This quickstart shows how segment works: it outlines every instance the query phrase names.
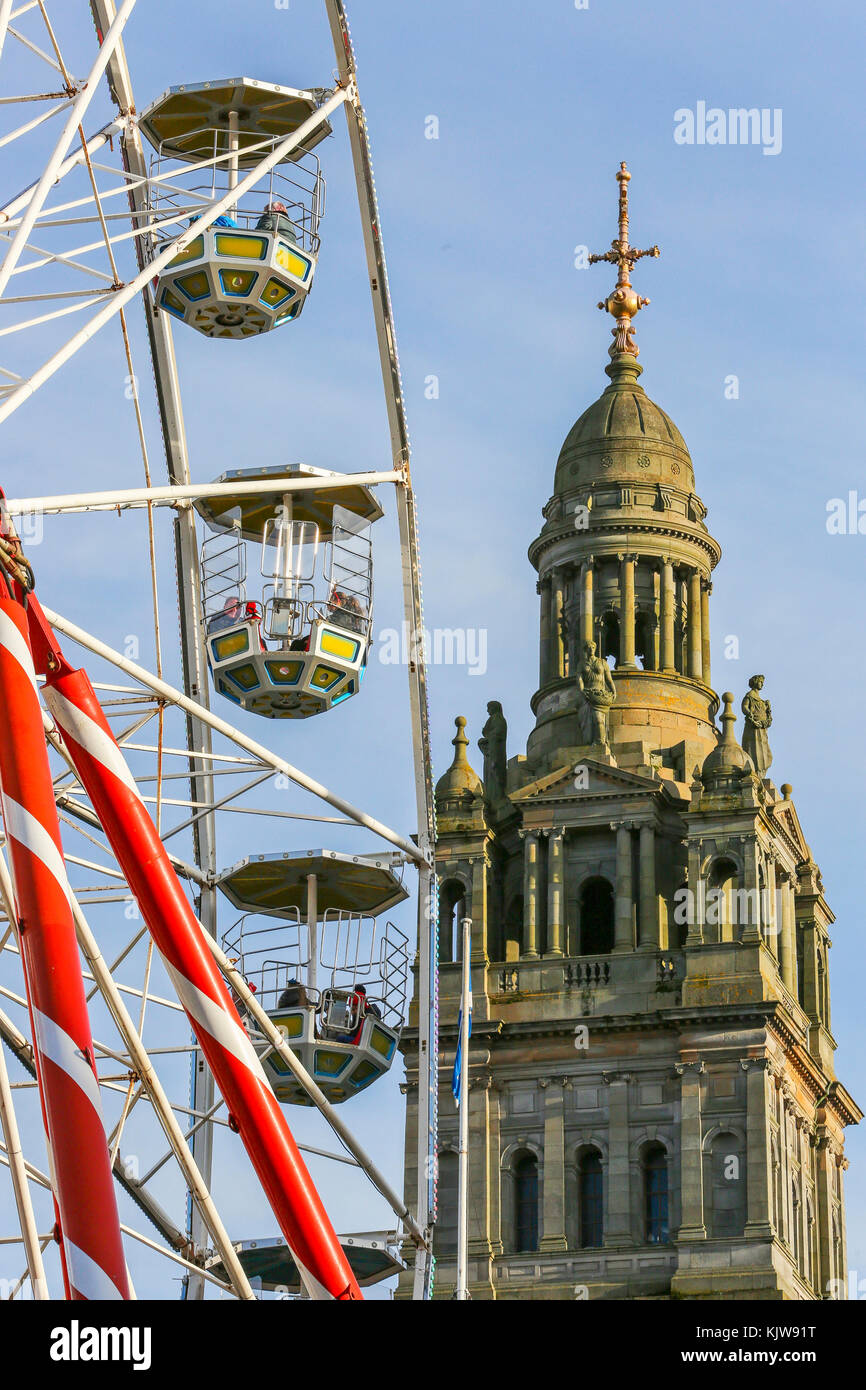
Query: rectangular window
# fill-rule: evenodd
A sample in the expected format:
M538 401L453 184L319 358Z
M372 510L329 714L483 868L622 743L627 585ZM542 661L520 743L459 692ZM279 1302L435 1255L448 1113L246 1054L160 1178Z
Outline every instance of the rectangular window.
M538 1172L537 1161L532 1157L525 1157L518 1162L515 1169L515 1195L516 1211L515 1234L516 1251L529 1252L538 1250Z
M582 1248L593 1248L603 1246L603 1178L600 1161L595 1163L587 1162L580 1176L581 1195L580 1206L580 1243Z
M668 1199L667 1167L659 1165L648 1170L646 1174L646 1238L648 1243L667 1243L669 1238Z

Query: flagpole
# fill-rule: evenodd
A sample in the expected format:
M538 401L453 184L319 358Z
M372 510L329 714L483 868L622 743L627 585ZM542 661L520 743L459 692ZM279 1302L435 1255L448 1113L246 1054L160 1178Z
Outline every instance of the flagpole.
M457 1279L455 1295L456 1300L468 1300L470 1296L468 1286L468 1210L469 1108L469 1047L471 1012L471 918L462 918L462 988L460 1044L461 1059L458 1152L458 1217L457 1240Z

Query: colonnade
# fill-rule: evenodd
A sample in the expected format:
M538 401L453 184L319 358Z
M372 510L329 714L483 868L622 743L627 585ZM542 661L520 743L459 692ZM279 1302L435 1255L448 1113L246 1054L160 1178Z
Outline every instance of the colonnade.
M615 616L618 627L618 648L614 653L618 670L637 670L637 636L639 620L645 619L643 668L684 675L710 685L709 595L713 586L700 568L675 564L672 558L657 559L626 552L608 557L586 556L582 562L554 567L538 582L541 597L540 648L540 685L575 672L580 660L580 649L585 641L594 640L602 649L606 616ZM599 599L596 577L600 564L613 561L618 565L616 600ZM646 578L645 566L653 572L651 600L639 580Z
M529 960L568 955L566 904L565 826L546 829L525 829L520 831L524 850L523 899L524 909L520 959ZM616 864L614 888L614 952L660 949L660 925L656 878L656 838L654 825L647 821L628 820L610 824L616 835ZM637 875L634 870L636 844Z

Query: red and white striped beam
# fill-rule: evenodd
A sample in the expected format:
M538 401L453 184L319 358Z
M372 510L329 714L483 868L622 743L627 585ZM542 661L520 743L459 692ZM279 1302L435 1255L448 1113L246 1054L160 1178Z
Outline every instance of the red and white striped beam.
M44 697L72 761L137 902L229 1110L230 1122L242 1139L311 1297L347 1300L363 1297L281 1110L243 1026L226 985L203 939L204 932L181 886L85 672L68 668L51 634ZM39 607L31 597L32 620L38 622Z
M20 946L60 1236L67 1296L73 1299L106 1300L129 1299L130 1294L81 969L25 610L19 603L6 596L0 597L0 798L13 879Z

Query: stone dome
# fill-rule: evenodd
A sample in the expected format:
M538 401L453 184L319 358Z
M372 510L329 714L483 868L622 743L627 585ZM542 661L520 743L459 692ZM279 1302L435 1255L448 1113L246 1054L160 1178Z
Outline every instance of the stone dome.
M466 718L461 716L454 721L458 732L452 741L455 751L453 763L438 781L435 790L436 801L446 801L476 796L483 793L483 782L469 764L466 753L469 742L465 732Z
M562 447L557 464L554 491L559 494L608 478L641 480L664 484L688 491L694 490L693 466L685 441L670 417L649 398L637 381L643 370L630 353L617 353L605 370L612 381L599 398L583 412L570 431Z
M734 697L732 693L726 692L722 695L723 711L720 717L723 727L722 737L714 749L706 756L699 776L704 786L710 788L715 784L755 771L752 762L737 740L734 731L736 719L732 709Z

